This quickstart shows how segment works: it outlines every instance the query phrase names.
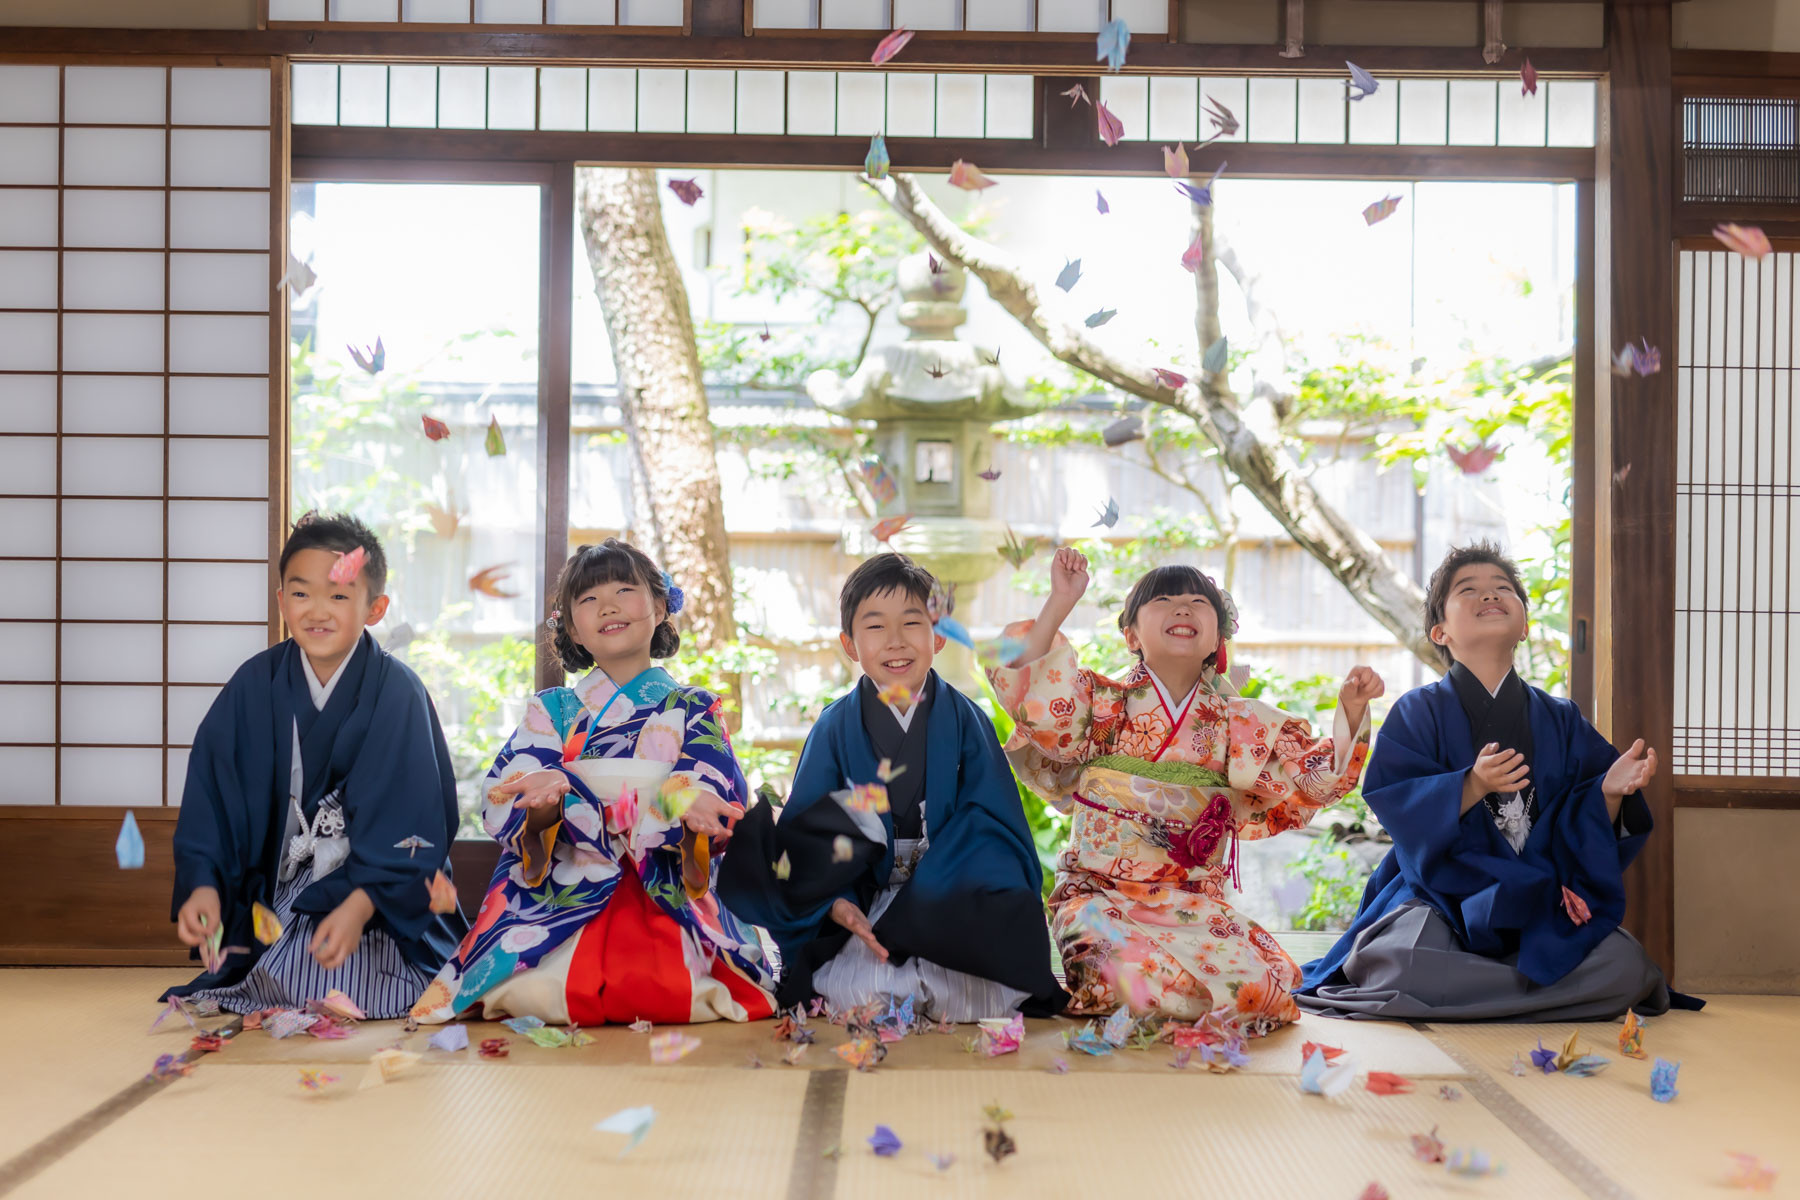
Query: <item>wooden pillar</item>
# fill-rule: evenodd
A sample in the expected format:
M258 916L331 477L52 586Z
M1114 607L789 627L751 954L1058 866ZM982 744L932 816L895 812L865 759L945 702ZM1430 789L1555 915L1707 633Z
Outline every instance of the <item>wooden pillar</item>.
M1596 201L1595 391L1596 607L1595 663L1599 729L1622 749L1639 737L1659 752L1659 773L1645 791L1657 829L1628 875L1627 925L1665 970L1673 974L1673 778L1669 763L1673 716L1676 421L1674 359L1674 249L1671 192L1676 148L1671 137L1671 16L1668 4L1611 2L1607 7L1606 28L1609 62L1598 151ZM1612 349L1642 337L1663 353L1666 369L1650 377L1614 379L1607 369ZM1614 479L1629 466L1628 482L1619 487Z
M572 300L575 210L575 163L551 163L549 183L541 189L540 225L538 427L536 471L539 539L536 681L537 690L563 685L565 672L549 645L544 623L552 590L568 556L571 395Z

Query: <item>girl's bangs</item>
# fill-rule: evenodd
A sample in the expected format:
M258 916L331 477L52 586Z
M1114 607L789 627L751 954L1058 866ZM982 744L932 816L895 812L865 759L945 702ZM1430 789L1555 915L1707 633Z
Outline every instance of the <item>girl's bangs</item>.
M623 548L595 546L582 554L572 563L564 582L562 607L569 607L577 598L596 587L608 583L631 583L656 591L655 582L646 578L641 568L629 551Z

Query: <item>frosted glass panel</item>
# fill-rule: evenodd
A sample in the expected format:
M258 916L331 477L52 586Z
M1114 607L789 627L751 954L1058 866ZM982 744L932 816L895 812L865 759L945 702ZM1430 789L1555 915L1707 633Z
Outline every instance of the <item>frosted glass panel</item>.
M592 131L631 131L636 129L637 93L636 70L624 68L596 68L589 71L589 91L588 128Z
M128 309L163 310L165 297L163 253L93 253L71 252L64 255L63 306L68 309Z
M53 313L0 313L0 370L56 370L56 347L55 342L56 318Z
M167 696L167 741L171 744L191 744L198 726L222 689L218 687L170 687Z
M329 18L336 21L382 22L391 23L399 19L400 0L330 0Z
M168 679L172 682L225 683L245 660L267 648L268 638L265 627L233 625L171 625L168 630Z
M1347 103L1349 115L1349 139L1352 144L1395 144L1398 134L1398 121L1401 88L1391 85L1382 87L1375 93L1359 101Z
M83 747L61 750L61 790L57 800L66 805L161 807L163 782L161 751L153 749L132 749L105 747Z
M889 28L887 0L821 0L821 27L827 29L873 29L885 30Z
M270 201L267 192L230 193L176 192L171 196L171 247L178 249L268 249L270 228Z
M1449 143L1455 145L1494 145L1496 134L1496 83L1492 80L1451 80L1449 86L1449 108L1450 112Z
M799 135L830 136L836 133L836 74L824 72L789 72L787 76L788 88L788 133Z
M684 71L672 69L643 69L638 72L638 130L649 132L681 132L685 129L686 111L686 84Z
M168 516L169 557L174 558L237 558L253 560L267 559L269 555L268 504L261 501L178 501L170 501Z
M346 126L384 126L387 121L387 95L388 83L386 66L377 64L342 64L339 69L339 122Z
M865 137L884 130L886 121L885 81L882 75L874 73L838 73L837 99L838 103L837 133L844 136Z
M162 125L165 120L166 71L159 67L93 67L71 66L65 70L65 118L66 123L139 124Z
M21 433L31 432L54 433L57 427L57 379L53 376L15 376L8 377L0 393L0 432Z
M1251 78L1248 85L1247 112L1239 114L1251 142L1292 143L1295 139L1297 107L1295 80L1275 78Z
M139 434L160 435L164 430L164 380L156 376L91 376L69 375L63 381L63 428L65 432L81 434Z
M47 562L13 562L6 565L7 586L0 589L0 617L11 618L54 619L56 615L55 591L56 581L56 564Z
M974 31L1028 31L1031 27L1032 0L978 0L965 6L965 28Z
M106 630L102 636L92 626L68 625L62 627L62 677L63 681L100 682L161 683L163 678L163 627L159 624L122 624ZM99 724L97 712L90 712L81 721L88 726ZM84 697L92 698L93 693L86 689L80 689ZM65 741L80 741L89 739L70 737L65 734Z
M163 502L159 500L66 500L61 502L63 525L63 556L73 558L161 558L163 551Z
M741 134L782 134L785 130L785 99L783 73L778 71L738 71L737 76L737 132Z
M536 117L536 70L529 67L490 67L488 71L488 129L527 130L534 128Z
M894 26L919 30L957 30L957 0L894 0Z
M814 10L815 0L757 0L753 10L753 20L755 29L788 29L815 28Z
M323 20L325 16L326 0L269 0L269 13L271 21L316 21Z
M52 681L55 676L55 667L57 626L53 623L8 623L0 623L0 662L5 662L4 675L9 679L21 681Z
M1356 107L1355 103L1346 103L1344 83L1339 79L1302 78L1298 82L1298 141L1303 143L1324 144L1341 144L1345 141L1346 107Z
M54 309L58 307L57 274L57 255L53 252L0 252L0 308L39 308Z
M172 73L172 120L174 124L267 126L270 122L270 75L267 70L219 68L173 68Z
M1105 5L1094 0L1037 0L1037 29L1041 32L1098 32L1101 23L1105 18Z
M270 600L268 567L266 561L252 564L202 564L176 563L169 566L170 618L174 620L236 620L261 621L267 618Z
M151 315L68 313L63 316L63 367L65 371L163 371L164 362L163 317Z
M7 563L5 570L5 587L0 589L0 617L31 617L40 621L52 621L56 615L56 563Z
M0 438L0 490L21 495L52 495L57 491L55 464L55 438L9 436Z
M945 74L936 76L937 136L947 138L980 138L984 136L985 114L985 77L978 75Z
M485 128L487 117L487 73L485 68L466 66L444 66L439 68L438 123L441 128Z
M171 748L166 751L167 804L172 807L179 807L184 788L189 755L189 751L184 748Z
M164 195L160 192L71 191L64 194L64 245L71 247L161 248L164 240Z
M0 803L11 804L45 805L55 803L56 749L48 748L0 747Z
M1595 145L1596 126L1597 84L1591 80L1556 80L1540 85L1547 95L1549 127L1549 145L1563 147L1587 147Z
M734 71L691 70L687 72L688 93L687 97L688 109L687 130L692 133L730 133L734 131L736 106Z
M606 25L616 23L616 0L549 0L549 19L551 24L574 25Z
M171 183L178 187L268 187L270 136L263 131L207 130L176 130L172 133L171 154Z
M165 153L161 130L64 130L63 135L63 183L75 187L86 185L105 185L109 187L162 187L162 159Z
M0 122L36 123L41 122L55 123L59 120L58 95L58 68L54 66L0 65Z
M24 128L0 128L0 184L56 184L58 167L57 133L56 129Z
M64 685L61 690L62 740L66 743L118 743L159 746L163 741L163 700L161 687L132 687L110 688ZM160 790L160 776L152 770L149 782Z
M61 445L63 472L62 491L65 495L124 496L161 496L163 476L163 442L158 439L108 438L63 439Z
M585 70L580 68L547 68L539 71L540 101L539 128L547 130L581 131L586 128L587 79Z
M55 691L50 686L0 686L0 728L8 731L7 741L28 742L52 742L55 737Z
M175 254L170 257L170 309L177 310L268 312L273 294L269 278L270 262L267 255L235 254Z
M174 496L225 496L266 497L269 489L268 447L261 439L172 439L169 443L169 495Z
M389 67L389 126L400 128L429 128L436 126L438 74L436 66L415 64L394 64Z
M678 27L682 25L684 15L683 0L619 0L620 11L619 24L643 26Z
M62 562L62 617L73 620L160 620L162 616L162 565L157 563L100 563Z
M1193 78L1177 78L1155 77L1150 80L1149 135L1151 140L1161 142L1196 141L1198 126L1198 81Z
M1125 20L1133 35L1166 35L1169 31L1169 5L1167 0L1111 0L1112 17Z
M55 557L57 553L56 542L56 501L52 499L0 499L0 557ZM10 669L4 657L0 657L0 677L6 677ZM10 569L8 563L0 571Z
M1141 141L1147 137L1148 82L1146 78L1103 75L1101 79L1101 98L1115 117L1119 119L1124 129L1123 138L1129 141Z
M51 191L0 189L0 245L17 246L55 246L57 242L57 192Z
M501 24L541 24L543 19L543 6L540 0L474 0L475 22Z
M268 431L269 390L266 381L259 379L177 377L169 380L169 432L175 434L235 434L266 435Z
M264 373L268 371L269 335L267 317L174 315L170 319L170 371L190 374L213 373Z
M1399 142L1404 145L1443 145L1447 135L1447 81L1401 79L1399 83Z
M470 0L402 0L402 20L409 22L467 24L470 14Z
M934 76L925 74L895 74L887 76L888 93L887 104L888 119L886 132L889 137L934 137L935 120L936 82Z
M1546 92L1541 86L1535 94L1524 94L1522 87L1516 86L1509 80L1500 82L1498 112L1499 144L1506 146L1541 146L1545 144L1547 97Z
M290 85L291 121L297 125L321 124L330 125L337 123L337 66L330 64L314 64L296 63L291 66Z

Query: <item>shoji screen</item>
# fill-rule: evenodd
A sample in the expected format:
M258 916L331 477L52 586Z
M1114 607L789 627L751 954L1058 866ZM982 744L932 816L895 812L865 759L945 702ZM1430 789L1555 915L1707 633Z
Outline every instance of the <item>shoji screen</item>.
M0 64L0 577L0 803L157 806L178 804L188 744L201 716L239 661L269 643L271 628L269 554L280 457L271 453L272 370L280 367L271 242L279 234L279 135L268 67Z

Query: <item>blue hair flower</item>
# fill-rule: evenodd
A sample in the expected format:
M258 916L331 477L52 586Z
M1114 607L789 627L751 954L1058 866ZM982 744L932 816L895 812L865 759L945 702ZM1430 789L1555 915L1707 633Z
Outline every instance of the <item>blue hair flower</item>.
M685 600L683 590L675 584L668 572L664 571L662 575L662 580L667 592L666 611L671 617L679 613L684 605Z

